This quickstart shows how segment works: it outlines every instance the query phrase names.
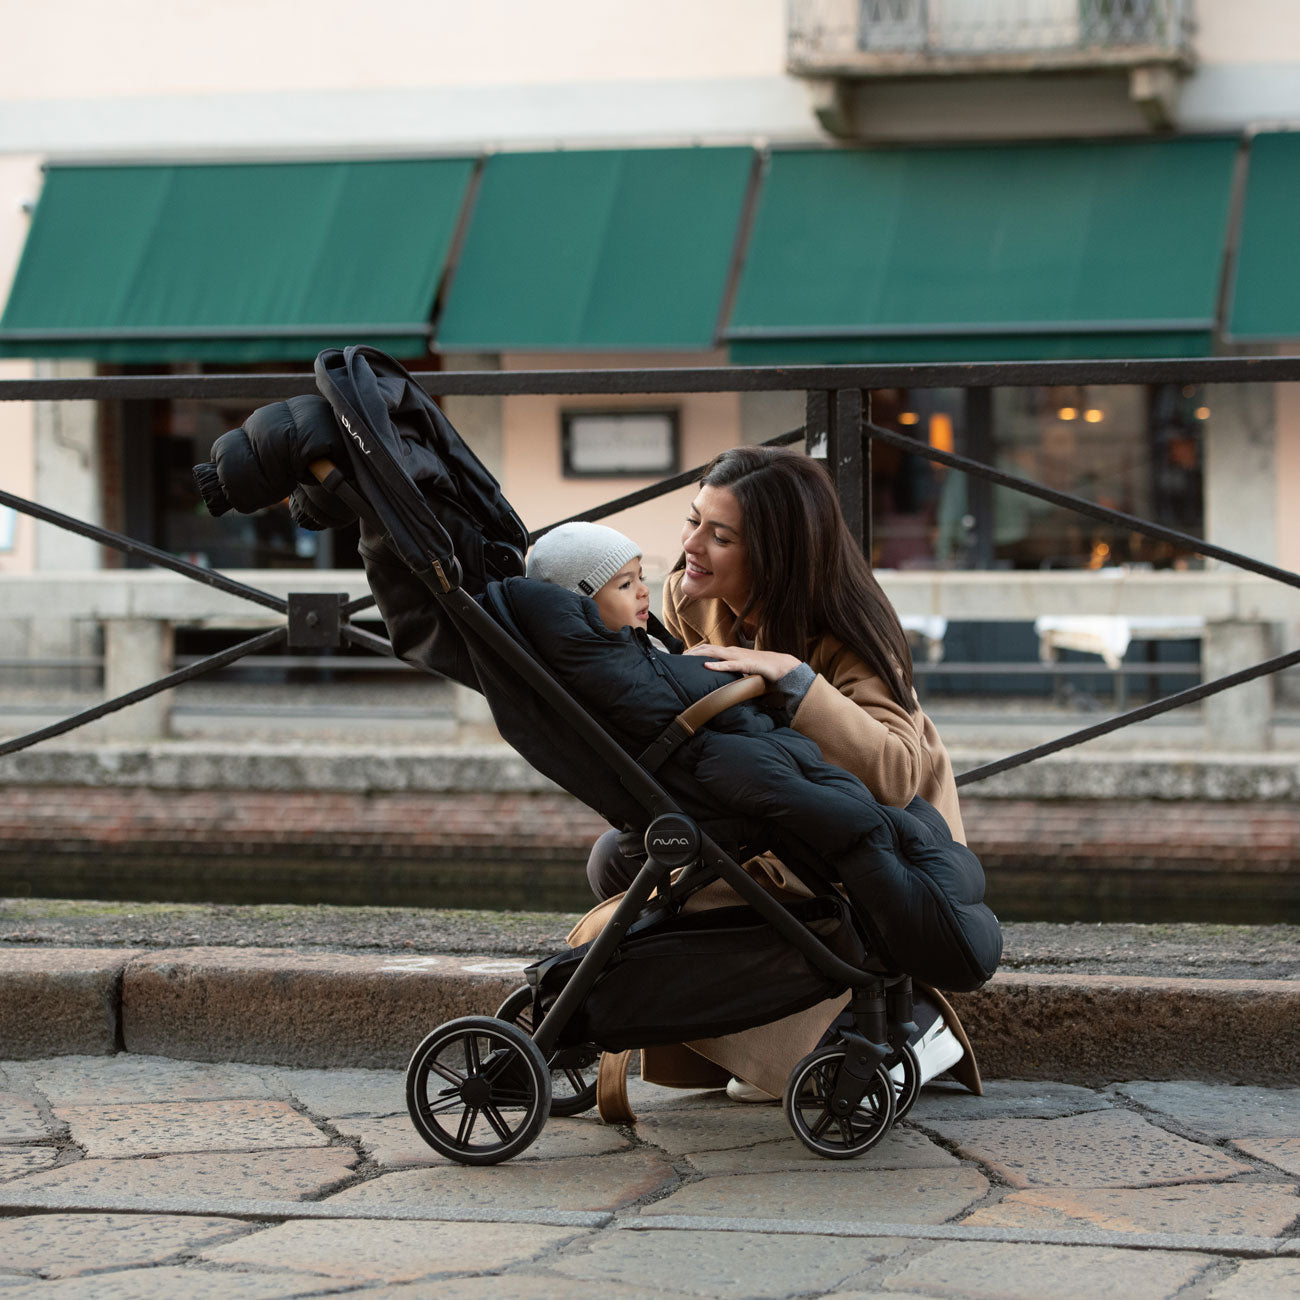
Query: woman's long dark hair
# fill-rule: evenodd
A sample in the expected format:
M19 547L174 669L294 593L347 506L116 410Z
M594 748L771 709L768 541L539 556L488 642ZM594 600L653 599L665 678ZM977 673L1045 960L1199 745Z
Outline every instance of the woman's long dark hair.
M819 462L785 448L739 447L722 452L708 465L700 485L728 489L737 498L751 579L749 602L738 612L736 632L746 623L757 623L766 647L808 659L817 640L829 633L858 655L886 685L897 704L911 714L916 711L911 654L897 614L874 577L869 564L847 528L830 477Z

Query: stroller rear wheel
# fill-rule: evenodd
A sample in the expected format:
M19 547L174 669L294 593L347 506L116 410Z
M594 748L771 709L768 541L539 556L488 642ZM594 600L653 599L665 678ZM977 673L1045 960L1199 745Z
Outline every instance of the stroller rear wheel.
M550 1072L544 1057L528 1035L514 1025L495 1018L476 1016L450 1020L428 1035L415 1050L406 1075L407 1105L413 1124L423 1139L442 1155L466 1165L488 1165L507 1160L529 1146L538 1136L547 1118L550 1102Z
M593 1044L559 1049L550 1057L551 1089L550 1116L572 1116L584 1113L597 1103L596 1071L600 1052ZM533 1021L533 990L525 985L511 993L496 1012L497 1018L514 1024L531 1037L535 1028Z
M900 1121L909 1113L921 1090L921 1079L920 1066L915 1052L910 1044L905 1044L899 1054L899 1059L890 1067L890 1074L894 1084L895 1102L894 1122Z
M847 1057L847 1048L841 1044L831 1044L816 1049L800 1062L789 1079L784 1100L785 1115L794 1133L809 1150L825 1158L846 1159L861 1155L878 1143L893 1125L895 1108L895 1084L884 1066L878 1067L866 1085L866 1090L855 1107L842 1114L836 1112L834 1097L841 1070Z

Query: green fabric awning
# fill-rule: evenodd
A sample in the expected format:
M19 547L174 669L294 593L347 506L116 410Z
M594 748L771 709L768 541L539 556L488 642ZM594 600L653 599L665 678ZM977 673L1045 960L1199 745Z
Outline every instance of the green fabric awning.
M1194 139L948 148L777 152L772 157L727 338L737 363L916 361L1197 355L1210 350L1227 229L1235 139Z
M264 164L50 167L0 327L0 356L80 357L126 364L190 360L230 362L311 358L323 347L366 342L403 357L425 353L433 303L475 161L461 159Z
M1230 339L1243 342L1300 339L1300 256L1296 247L1297 215L1300 210L1300 132L1261 133L1251 141L1247 182L1227 331Z
M436 332L441 350L576 349L700 349L714 344L754 154L749 148L687 148L681 149L583 151L492 156L486 162L465 243Z

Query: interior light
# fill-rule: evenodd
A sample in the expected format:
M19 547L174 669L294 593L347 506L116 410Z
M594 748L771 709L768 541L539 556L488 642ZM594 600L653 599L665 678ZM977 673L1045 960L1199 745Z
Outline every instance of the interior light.
M908 426L919 424L920 417L918 413L913 411L904 411L898 417L898 422L903 425Z
M1078 416L1078 411L1076 407L1070 406L1061 406L1057 412L1058 418L1064 421L1074 421Z
M1201 406L1195 409L1195 417L1200 420L1205 420L1209 418L1210 414L1210 408L1207 406Z
M1098 408L1089 408L1083 412L1083 419L1089 423L1098 423L1103 421L1104 417L1104 413Z
M932 448L949 453L953 452L955 443L952 417L946 413L940 412L932 415L929 420L929 443Z

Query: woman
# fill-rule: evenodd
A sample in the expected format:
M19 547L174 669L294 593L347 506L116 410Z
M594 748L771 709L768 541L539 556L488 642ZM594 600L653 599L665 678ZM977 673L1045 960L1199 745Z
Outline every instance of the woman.
M817 742L826 759L855 774L881 802L902 807L919 794L942 814L956 840L965 841L951 762L934 726L919 706L912 680L911 656L898 618L847 528L829 476L817 461L786 449L742 447L723 452L709 465L683 525L683 556L665 584L663 623L718 672L760 674L784 697L794 728ZM956 1064L967 1048L963 1080L978 1092L979 1077L955 1018L919 997L916 1018L924 1032L916 1046L924 1081ZM607 898L626 887L636 869L617 852L616 835L610 831L593 848L587 874L598 897ZM749 1075L762 1074L765 1090L733 1077L727 1091L736 1100L769 1100L775 1075L753 1060Z
M920 709L913 685L910 651L897 616L844 523L832 483L819 462L785 449L744 447L723 452L708 466L683 528L683 556L665 585L664 623L694 653L719 671L759 674L785 695L794 728L817 742L827 760L857 775L880 802L902 807L918 794L936 807L960 842L964 835L950 759L932 723Z

